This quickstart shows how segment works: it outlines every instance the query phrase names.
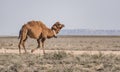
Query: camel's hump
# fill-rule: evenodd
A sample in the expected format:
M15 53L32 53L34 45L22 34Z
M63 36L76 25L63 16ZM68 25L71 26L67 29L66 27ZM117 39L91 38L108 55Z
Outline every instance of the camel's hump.
M47 26L41 21L36 21L32 20L32 21L27 22L27 25L31 27L37 27L35 26L43 28L47 28Z

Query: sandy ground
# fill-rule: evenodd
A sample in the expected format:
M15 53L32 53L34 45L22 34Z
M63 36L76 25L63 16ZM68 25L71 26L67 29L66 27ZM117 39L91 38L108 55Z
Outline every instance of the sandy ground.
M73 54L73 55L86 54L91 54L89 55L97 54L101 54L99 53L106 54L111 54L120 55L120 51L80 51L66 50L45 50L46 53L56 52L60 51L64 51L64 52ZM0 53L8 53L19 54L19 51L18 50L6 49L0 49ZM43 50L38 50L40 49L37 50L33 53L30 52L32 51L28 50L28 53L32 54L39 54L43 55ZM22 53L24 53L24 50L22 50Z

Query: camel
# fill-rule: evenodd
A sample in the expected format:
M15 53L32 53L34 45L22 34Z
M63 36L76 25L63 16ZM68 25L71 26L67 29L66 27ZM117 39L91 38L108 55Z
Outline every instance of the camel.
M64 24L59 23L61 22L57 22L50 28L48 28L43 22L39 21L30 21L28 22L22 26L21 30L20 28L19 37L20 41L18 45L19 49L19 53L21 54L21 44L24 49L25 53L27 53L27 51L25 47L25 42L27 39L29 37L37 40L38 45L37 48L32 49L31 51L32 53L37 49L41 47L43 48L43 52L45 55L44 44L45 40L53 37L57 38L57 35L64 26ZM42 47L41 44L40 43L42 43Z

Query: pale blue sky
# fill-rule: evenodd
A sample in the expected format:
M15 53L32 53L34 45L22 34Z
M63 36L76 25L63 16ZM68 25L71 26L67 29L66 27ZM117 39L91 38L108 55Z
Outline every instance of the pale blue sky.
M56 21L60 21L60 22L65 24L65 28L63 29L120 29L120 0L0 0L0 35L18 35L19 31L19 30L23 24L31 20L40 20L45 23L48 27L51 27Z

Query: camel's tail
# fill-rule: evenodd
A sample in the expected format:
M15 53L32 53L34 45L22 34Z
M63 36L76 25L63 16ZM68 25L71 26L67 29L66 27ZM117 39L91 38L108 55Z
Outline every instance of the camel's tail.
M22 38L21 37L21 33L22 35L21 31L22 32L20 29L18 39Z
M24 25L19 32L18 40L19 39L22 37L26 37L27 35L27 29L25 25Z

